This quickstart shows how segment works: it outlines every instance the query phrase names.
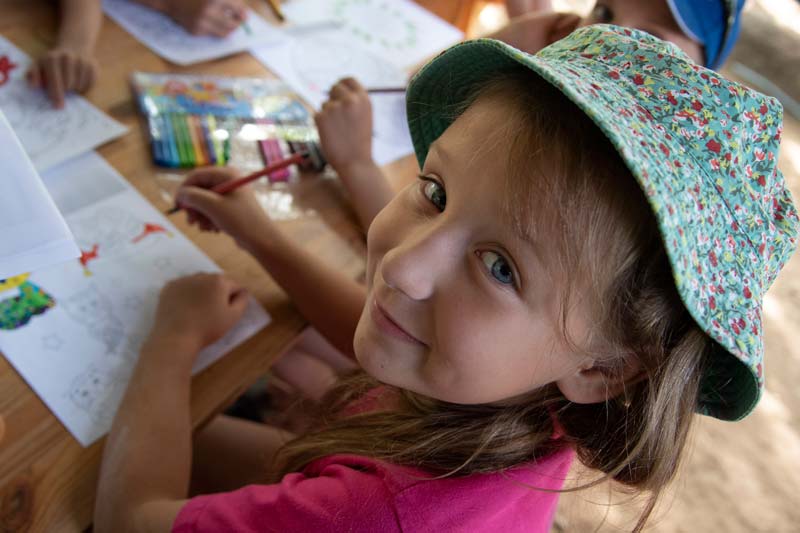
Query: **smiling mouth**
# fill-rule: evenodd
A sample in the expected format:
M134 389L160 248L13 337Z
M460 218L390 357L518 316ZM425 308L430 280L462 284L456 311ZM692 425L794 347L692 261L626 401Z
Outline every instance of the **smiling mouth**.
M381 331L388 335L403 341L416 345L426 346L427 345L412 335L404 329L396 322L392 318L378 303L373 297L370 313L372 319Z

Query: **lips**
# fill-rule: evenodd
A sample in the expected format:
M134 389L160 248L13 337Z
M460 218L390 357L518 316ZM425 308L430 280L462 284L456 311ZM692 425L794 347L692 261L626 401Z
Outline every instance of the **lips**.
M387 312L378 304L377 299L373 298L370 312L372 319L381 331L386 334L399 340L412 344L425 346L425 343L415 337L394 320L391 315Z

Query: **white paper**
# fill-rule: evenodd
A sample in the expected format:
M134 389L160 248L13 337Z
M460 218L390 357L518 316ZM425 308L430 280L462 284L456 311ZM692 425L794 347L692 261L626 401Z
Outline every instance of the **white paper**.
M0 177L0 250L0 282L6 278L73 259L79 255L79 251L65 222L1 110L0 112L0 159L4 162Z
M69 210L66 219L84 253L83 262L76 260L59 266L36 271L27 277L0 284L0 349L10 362L82 445L87 446L107 433L132 371L142 343L152 324L160 290L166 282L180 276L197 272L217 272L219 268L130 186L98 154L90 153L66 165L53 169L43 177L58 204ZM269 315L253 298L243 319L221 340L201 352L193 370L197 372L206 367L269 323ZM81 184L93 182L108 196L83 204L75 197L63 196L69 183ZM6 312L19 297L34 302L23 315Z
M191 34L164 14L129 0L103 0L103 8L106 14L140 41L160 56L178 65L187 65L219 58L244 51L254 46L282 40L282 31L277 27L268 23L251 10L248 14L246 25L242 25L224 38L209 36L196 36ZM249 33L244 27L249 27Z
M411 0L291 0L285 4L284 12L288 20L296 25L312 23L322 20L333 20L340 24L342 32L347 35L354 46L383 59L402 69L408 69L427 59L463 38L462 32Z
M0 35L0 106L37 170L41 172L61 162L95 148L125 133L127 128L109 117L82 97L74 94L67 94L63 109L56 109L43 90L30 88L24 78L31 61L29 57Z
M407 72L423 61L463 38L463 33L410 0L293 0L284 4L285 15L298 31L288 32L285 40L280 43L250 50L253 55L291 86L317 110L327 98L330 87L342 78L352 76L367 88L404 87L407 83ZM407 126L404 94L372 94L371 99L373 107L373 158L380 166L413 152L413 146Z
M254 49L251 53L290 86L314 108L318 110L327 99L330 87L344 77L353 77L366 87L405 87L408 78L401 69L363 49L338 28L326 27L315 31L306 31L296 37L288 37L283 43ZM380 166L412 152L413 148L406 123L404 93L373 95L373 158Z

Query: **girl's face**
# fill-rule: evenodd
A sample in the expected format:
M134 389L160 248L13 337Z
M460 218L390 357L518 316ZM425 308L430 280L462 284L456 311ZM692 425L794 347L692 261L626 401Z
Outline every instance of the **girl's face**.
M445 401L464 404L487 403L514 397L550 383L568 380L586 366L588 360L568 347L559 328L561 291L558 283L547 273L544 264L552 247L546 234L533 240L517 232L504 208L506 199L504 172L509 153L492 126L509 121L511 109L500 102L483 99L470 106L432 146L419 180L402 191L375 219L368 232L367 299L353 342L358 361L367 372L383 382ZM572 338L580 339L586 328L587 307L579 302L571 307L567 327Z

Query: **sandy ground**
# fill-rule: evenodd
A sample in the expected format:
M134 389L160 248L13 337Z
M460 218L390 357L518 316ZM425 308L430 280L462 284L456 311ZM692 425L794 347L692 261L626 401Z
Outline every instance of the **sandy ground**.
M770 291L765 302L766 368L767 392L752 415L742 422L726 423L701 416L680 477L663 501L647 530L661 533L752 532L779 533L800 532L800 363L800 254L795 254ZM800 204L800 120L788 114L793 102L800 102L800 3L793 0L750 0L745 14L742 37L722 72L753 87L776 96L782 91L787 111L779 165L795 198ZM624 495L609 496L610 487L606 485L596 489L563 495L553 530L557 532L630 531L638 506ZM575 479L589 479L576 470ZM750 75L751 70L769 81Z

